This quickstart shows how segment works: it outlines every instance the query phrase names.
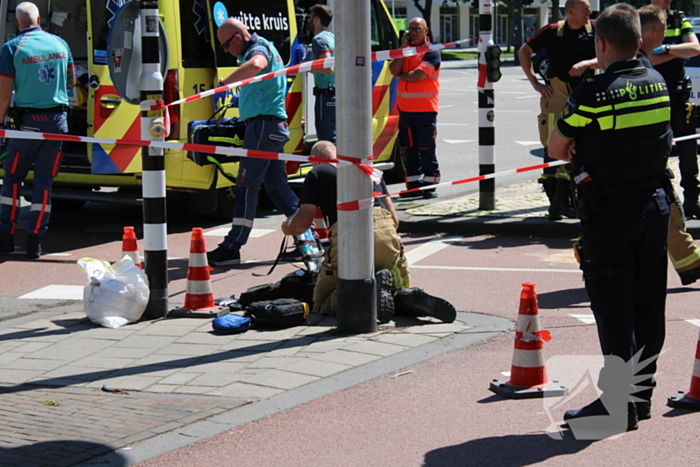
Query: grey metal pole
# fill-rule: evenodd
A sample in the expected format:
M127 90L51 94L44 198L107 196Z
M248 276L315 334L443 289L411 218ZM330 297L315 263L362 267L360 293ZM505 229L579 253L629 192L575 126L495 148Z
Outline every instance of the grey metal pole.
M486 79L486 51L488 46L493 44L492 38L493 18L491 3L484 0L480 0L479 12L480 38L478 47L479 55L478 101L479 115L479 175L485 175L495 172L495 155L494 148L495 140L494 111L495 101L493 87L493 83ZM488 179L479 181L479 210L495 210L495 179Z
M337 45L336 66L338 139L338 154L357 158L368 164L372 151L371 74L370 23L370 0L336 2L337 9L334 13ZM374 332L377 328L377 310L374 274L373 209L371 205L358 210L338 211L338 245L339 251L338 290L338 326L340 330L353 333ZM357 167L345 164L338 167L338 203L372 199L372 180Z
M519 66L520 64L518 56L518 52L523 42L523 9L522 0L513 0L513 20L514 22L513 33L514 65Z
M167 239L165 170L163 149L144 147L142 151L142 184L144 231L145 270L149 280L150 297L143 318L148 319L165 318L168 308ZM142 73L140 78L141 100L141 134L143 140L163 140L164 131L163 109L153 110L156 100L163 100L163 77L160 73L158 0L140 0L141 18Z

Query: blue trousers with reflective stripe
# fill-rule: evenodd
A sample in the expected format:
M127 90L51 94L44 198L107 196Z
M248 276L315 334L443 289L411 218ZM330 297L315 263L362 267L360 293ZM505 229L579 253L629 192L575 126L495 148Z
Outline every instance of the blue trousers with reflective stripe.
M328 93L321 93L315 96L315 124L318 141L324 140L326 141L330 141L336 144L336 97L330 97Z
M3 163L5 174L1 191L0 218L0 230L7 233L14 234L16 230L20 204L20 188L30 169L34 171L32 201L26 233L42 235L47 229L51 210L52 179L57 175L60 164L62 142L58 141L10 139L7 145L8 154ZM68 133L67 112L48 112L22 116L19 127L23 131L32 131L46 133Z
M298 198L288 185L284 161L243 157L241 160L234 193L235 197L232 227L222 243L225 248L237 250L246 243L252 228L255 216L260 187L264 185L267 192L276 207L288 217L292 216L298 208ZM260 119L251 119L247 122L243 148L279 153L283 152L284 145L289 139L289 133L286 122Z
M440 180L440 172L435 150L436 146L436 132L437 112L400 112L399 119L399 134L400 142L405 154L406 189L412 189L427 185L437 184Z

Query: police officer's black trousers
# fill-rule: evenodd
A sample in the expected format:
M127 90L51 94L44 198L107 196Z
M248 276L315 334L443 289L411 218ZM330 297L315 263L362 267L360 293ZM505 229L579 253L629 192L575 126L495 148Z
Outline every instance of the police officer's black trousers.
M698 144L696 139L676 143L679 160L679 167L681 174L681 184L684 194L684 205L697 203L700 192L698 177L698 167L697 152ZM687 122L687 117L686 104L690 98L688 92L676 92L670 95L671 107L671 124L674 137L685 136L695 134L695 128Z
M658 355L663 345L665 333L665 308L667 277L666 245L669 222L669 207L667 197L663 189L649 189L636 192L607 196L604 208L595 213L590 221L582 222L583 236L583 261L581 266L596 322L603 355L615 355L627 362L642 348L642 360ZM657 366L655 361L644 367L635 367L634 373L649 375L642 384L653 387L655 383L653 376ZM652 389L637 392L638 397L650 400ZM628 378L626 385L633 384Z

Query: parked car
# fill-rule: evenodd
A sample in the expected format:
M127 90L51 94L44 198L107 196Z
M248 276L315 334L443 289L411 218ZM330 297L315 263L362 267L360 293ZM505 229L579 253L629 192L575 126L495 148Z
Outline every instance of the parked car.
M547 50L543 49L538 52L532 55L531 57L535 73L539 74L542 79L547 80L547 74L549 65L546 51Z

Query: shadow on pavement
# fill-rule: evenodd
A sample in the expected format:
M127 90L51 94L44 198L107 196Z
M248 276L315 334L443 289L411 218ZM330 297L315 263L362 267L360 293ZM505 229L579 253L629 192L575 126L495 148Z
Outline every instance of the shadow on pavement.
M559 290L550 292L540 293L537 294L538 303L540 309L580 308L588 308L590 300L585 289L583 286L579 288Z
M107 380L121 377L148 374L169 367L182 368L226 361L235 361L236 358L248 356L259 353L266 353L281 346L289 348L309 345L309 338L321 335L328 340L342 338L348 336L343 334L332 334L324 329L319 329L318 333L277 341L267 341L262 343L195 357L186 357L149 364L135 365L117 369L103 369L71 375L64 375L59 377L34 380L30 383L0 387L0 394L9 394L33 390L40 388L60 388L72 385L70 381L90 382ZM53 334L71 331L52 331ZM119 388L127 391L131 388Z
M0 465L9 466L17 466L30 465L34 466L45 465L73 465L113 451L112 447L104 444L87 441L71 440L56 440L25 445L12 448L0 448ZM121 453L115 452L110 461L110 467L119 467L129 465L127 460Z
M572 437L561 440L556 440L545 434L510 435L499 437L490 437L473 440L462 444L440 448L426 453L423 466L428 467L448 466L493 467L504 466L511 467L538 464L552 458L576 453L588 447L593 441L578 441Z

